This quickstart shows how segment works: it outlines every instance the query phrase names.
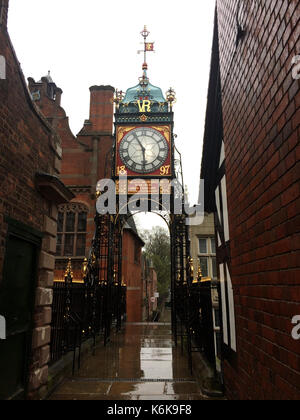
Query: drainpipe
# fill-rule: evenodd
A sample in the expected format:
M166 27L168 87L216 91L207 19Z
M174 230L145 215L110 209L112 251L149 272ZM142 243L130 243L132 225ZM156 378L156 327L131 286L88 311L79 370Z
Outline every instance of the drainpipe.
M92 140L92 149L91 168L91 184L93 189L92 191L93 193L96 189L96 186L99 180L97 179L98 177L98 153L99 143L99 139L98 137L94 137Z

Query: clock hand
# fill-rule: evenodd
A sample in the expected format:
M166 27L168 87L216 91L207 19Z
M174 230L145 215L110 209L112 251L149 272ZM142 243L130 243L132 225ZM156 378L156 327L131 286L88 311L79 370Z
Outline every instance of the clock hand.
M145 148L138 137L135 135L135 137L141 148L142 148L142 149L144 153L146 149Z
M140 146L142 150L143 155L143 159L142 164L144 168L147 162L145 155L146 149L141 142L139 138L135 135L134 137L135 137Z
M142 164L144 168L146 164L147 163L145 155L146 150L144 147L142 151L143 155L143 159Z

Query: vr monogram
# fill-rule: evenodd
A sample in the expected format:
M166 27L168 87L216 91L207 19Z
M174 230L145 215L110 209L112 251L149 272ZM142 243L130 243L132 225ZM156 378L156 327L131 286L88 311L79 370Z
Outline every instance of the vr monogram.
M150 113L151 111L151 102L152 101L148 100L139 101L141 100L137 101L137 103L139 108L139 112L143 113L148 112Z

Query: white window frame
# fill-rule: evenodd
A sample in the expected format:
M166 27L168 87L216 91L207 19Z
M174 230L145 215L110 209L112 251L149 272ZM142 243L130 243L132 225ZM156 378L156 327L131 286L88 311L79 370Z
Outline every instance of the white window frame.
M213 258L216 258L216 253L212 253L212 245L211 240L215 240L215 237L211 236L207 236L199 235L198 238L198 264L200 264L200 258L207 258L208 262L208 277L213 278L217 278L217 272L215 277L213 275ZM201 253L200 246L200 242L201 238L206 240L207 249L207 253Z

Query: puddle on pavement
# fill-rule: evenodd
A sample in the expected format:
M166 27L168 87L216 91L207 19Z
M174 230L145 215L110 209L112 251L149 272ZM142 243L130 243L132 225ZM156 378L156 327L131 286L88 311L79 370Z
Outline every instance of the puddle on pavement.
M202 399L199 387L189 372L186 354L182 356L180 348L175 348L171 333L171 326L166 324L158 325L136 325L128 324L123 332L114 336L106 348L102 345L97 348L95 356L89 356L83 361L81 369L77 374L77 378L71 378L58 388L51 398L52 400L59 399L69 399L128 400L135 399L172 400Z

